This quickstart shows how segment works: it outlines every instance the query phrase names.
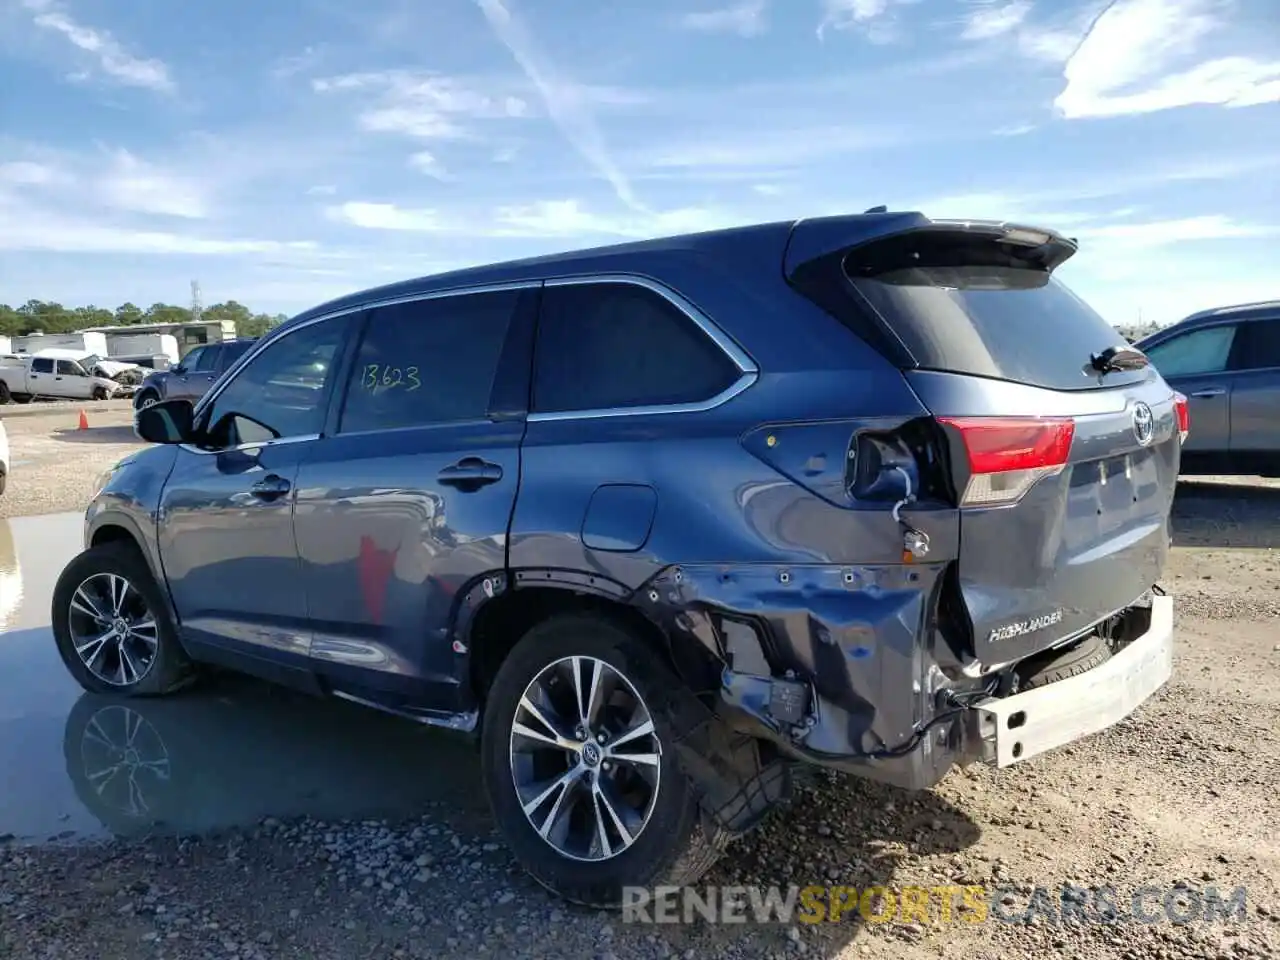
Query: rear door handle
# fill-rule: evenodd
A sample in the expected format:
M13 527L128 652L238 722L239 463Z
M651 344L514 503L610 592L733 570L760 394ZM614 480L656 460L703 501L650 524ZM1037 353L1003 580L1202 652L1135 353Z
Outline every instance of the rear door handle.
M252 495L263 500L274 500L288 493L291 488L289 481L277 475L271 474L254 484L250 489Z
M1225 388L1217 387L1211 387L1192 392L1191 396L1195 398L1210 398L1222 395L1226 392Z
M467 457L442 469L438 475L438 482L465 492L469 492L502 479L503 473L501 466L476 457Z

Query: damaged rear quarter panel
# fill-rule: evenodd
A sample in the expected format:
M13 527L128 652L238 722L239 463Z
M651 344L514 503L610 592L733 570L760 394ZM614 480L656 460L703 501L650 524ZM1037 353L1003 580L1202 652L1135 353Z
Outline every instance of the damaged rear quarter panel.
M513 573L562 569L606 580L676 637L684 635L723 662L727 655L710 621L717 614L738 615L762 624L769 669L780 677L788 669L811 682L824 703L821 724L810 734L813 748L842 754L896 743L908 736L925 706L917 680L927 668L929 651L921 647L937 584L947 561L955 557L959 524L953 508L916 509L905 516L932 540L926 562L902 564L902 531L885 502L858 509L838 502L849 441L855 429L904 422L925 413L896 370L886 367L885 376L830 369L798 375L764 373L753 387L727 405L704 413L530 421L523 446L523 483L511 527L509 562ZM601 485L645 483L656 492L649 534L638 547L619 537L617 549L590 549L582 533L589 505ZM777 425L776 468L747 450L762 425ZM753 715L759 707L748 693L726 691L727 698ZM831 416L832 411L858 411L859 417Z

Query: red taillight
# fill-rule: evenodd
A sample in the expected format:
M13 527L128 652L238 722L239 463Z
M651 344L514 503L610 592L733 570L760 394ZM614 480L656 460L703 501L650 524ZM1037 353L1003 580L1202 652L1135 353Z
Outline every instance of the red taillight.
M1190 420L1189 413L1189 402L1187 397L1179 392L1174 392L1174 406L1180 438L1180 442L1185 443L1189 433Z
M963 442L969 465L970 479L962 495L962 505L989 505L1013 502L1020 498L1040 479L1060 472L1068 461L1075 428L1074 420L1070 418L974 417L938 417L940 423L957 431Z

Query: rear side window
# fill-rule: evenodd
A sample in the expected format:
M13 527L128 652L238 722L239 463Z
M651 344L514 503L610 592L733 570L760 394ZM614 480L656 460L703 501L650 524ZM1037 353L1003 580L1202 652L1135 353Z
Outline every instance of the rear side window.
M1089 367L1091 356L1126 342L1116 329L1048 271L1015 247L986 238L932 231L895 237L849 255L844 265L850 280L902 342L919 367L1018 382L1058 390L1110 387L1142 381L1150 375L1146 369L1109 373L1101 380Z
M53 373L54 368L54 364L52 360L47 358L34 358L31 363L31 371L35 373Z
M1280 319L1252 320L1241 324L1235 339L1231 368L1238 371L1280 368Z
M710 400L731 385L740 373L724 351L682 311L660 295L639 285L616 282L548 286L543 293L537 345L533 397L533 412L565 412L693 403Z
M1223 324L1196 330L1175 336L1156 345L1145 351L1151 363L1164 378L1185 376L1220 373L1226 370L1238 329L1234 324Z
M369 318L348 386L339 430L344 433L402 428L486 418L495 377L507 333L521 296L520 290L503 290L429 299L375 309Z

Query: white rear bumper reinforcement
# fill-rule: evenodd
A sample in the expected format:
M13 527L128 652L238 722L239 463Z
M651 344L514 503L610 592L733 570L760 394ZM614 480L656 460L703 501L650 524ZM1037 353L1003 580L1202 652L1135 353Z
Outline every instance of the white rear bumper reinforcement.
M978 712L984 759L1004 768L1106 729L1130 715L1168 681L1172 673L1173 631L1173 598L1168 596L1154 596L1149 630L1104 663L1084 673L1005 698L991 698L972 707Z

